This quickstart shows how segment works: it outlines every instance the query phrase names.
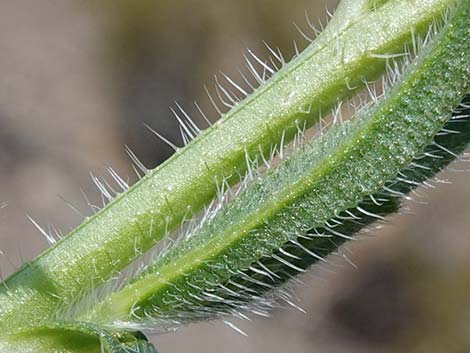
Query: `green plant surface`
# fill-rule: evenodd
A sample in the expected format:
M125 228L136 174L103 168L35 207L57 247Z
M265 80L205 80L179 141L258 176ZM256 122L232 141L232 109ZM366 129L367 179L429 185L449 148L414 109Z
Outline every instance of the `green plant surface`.
M155 349L140 333L114 332L112 333L106 330L95 327L91 324L83 323L55 323L38 327L25 329L2 337L0 341L0 351L12 353L35 353L39 352L44 353L82 353L101 352L124 353L136 352L141 353L156 353Z
M470 34L470 3L465 0L344 0L324 33L302 53L267 80L258 76L261 86L238 103L214 125L201 132L188 121L185 130L195 138L166 162L152 171L55 245L7 279L0 289L0 351L16 352L115 353L134 351L154 353L155 349L137 329L151 328L161 330L196 320L206 320L229 314L244 315L243 310L262 312L276 305L277 300L291 300L282 286L291 278L317 261L322 261L342 243L355 237L358 232L398 210L402 199L458 156L470 142L470 122L462 116L469 112L465 101L459 111L453 110L470 91L470 44L465 40ZM449 15L442 30L408 67L402 77L381 98L360 111L349 121L336 124L311 141L301 136L303 130L313 125L339 102L351 96L369 80L378 77L392 58L402 57L406 47L414 47L417 36L425 36L431 27L443 23L446 11ZM227 202L220 201L220 208L158 255L156 259L118 290L106 291L106 286L130 263L214 199L221 182L231 185L243 180L238 194ZM258 173L250 161L263 158L275 150L279 151L280 164ZM285 157L283 147L294 138L296 145L292 154Z
M412 35L425 34L432 23L441 21L443 12L456 0L393 0L374 6L363 6L372 2L349 1L345 4L361 6L360 15L346 16L347 10L340 11L345 21L342 25L340 16L334 21L336 28L322 36L302 53L265 82L244 100L238 103L215 124L198 136L184 148L178 150L173 157L149 173L138 183L120 195L102 210L87 220L55 245L7 279L0 291L0 327L7 330L23 325L31 325L50 319L60 306L68 306L114 276L134 259L154 245L184 220L197 212L215 196L218 182L223 179L234 184L246 170L246 156L252 159L293 138L299 127L309 127L342 99L351 95L368 80L375 78L384 70L386 57L403 51L405 45L410 44Z
M290 301L289 296L284 297L276 296L274 288L278 288L300 273L308 269L311 265L320 261L325 263L327 258L345 242L357 236L359 231L370 232L376 232L381 226L385 217L399 211L403 199L409 199L408 194L419 186L424 186L437 173L442 170L467 148L470 142L470 96L467 95L461 106L454 113L453 117L435 137L433 143L425 148L423 154L414 160L409 167L401 171L398 177L386 183L384 187L373 195L363 198L357 206L341 213L327 222L332 225L332 229L328 227L317 227L300 236L295 241L290 241L274 253L275 257L267 257L260 260L241 273L234 276L229 280L233 283L225 285L228 291L223 288L219 288L210 293L225 299L223 303L205 302L200 306L215 307L220 313L233 311L247 303L254 300L253 293L262 299L262 295L271 295L272 300L278 300ZM257 310L263 309L267 303L266 312L272 303L262 301ZM287 252L290 256L287 263L280 262L275 258L283 258ZM327 237L318 237L317 234L327 234ZM444 148L436 147L435 143Z
M299 239L310 234L313 249L316 245L321 249L331 242L333 236L351 240L350 234L340 232L331 224L346 226L336 217L353 208L355 213L378 219L396 209L397 199L384 199L382 194L394 184L395 196L404 194L434 174L456 156L451 149L461 152L468 142L468 124L450 120L453 110L469 90L470 78L470 46L463 38L468 37L470 29L470 3L463 1L456 14L429 48L421 53L402 78L375 107L362 111L352 120L333 126L329 131L300 150L263 178L256 182L194 233L174 245L134 281L109 297L87 318L95 322L138 321L153 318L182 320L194 318L199 319L221 313L224 306L234 310L229 304L241 305L237 300L214 294L214 290L233 285L230 280L260 261L264 261L289 242L299 247ZM291 262L302 258L284 250L283 255L274 255L281 266L303 272ZM378 193L378 202L385 207L375 207L378 213L372 213L360 207L366 198ZM277 277L277 272L261 268L257 270L264 273L265 277ZM211 310L211 302L218 304L218 310ZM328 253L337 248L329 244ZM428 151L442 150L434 155ZM255 300L257 292L251 293Z

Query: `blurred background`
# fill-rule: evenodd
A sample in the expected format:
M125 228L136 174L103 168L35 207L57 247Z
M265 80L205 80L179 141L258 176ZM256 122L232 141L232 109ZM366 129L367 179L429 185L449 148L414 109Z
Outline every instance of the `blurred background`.
M5 276L47 247L45 240L27 219L28 214L46 228L53 227L65 234L90 212L83 194L93 203L99 203L99 195L88 174L104 175L109 165L131 181L136 180L123 146L128 145L148 167L154 167L170 155L171 150L143 127L145 122L174 141L180 143L178 127L168 108L178 100L191 114L195 111L192 101L198 101L211 119L216 119L209 106L202 84L212 84L214 75L221 71L233 76L242 65L244 49L251 48L262 57L267 56L262 40L280 48L287 58L293 55L293 39L301 48L307 45L292 23L308 32L305 10L314 23L326 22L326 9L334 10L335 0L217 0L178 0L0 0L0 204L8 200L8 207L0 209L0 248L4 254L0 260L1 273ZM290 308L276 310L270 319L253 318L251 322L232 321L248 334L246 338L220 322L199 324L171 333L150 337L162 353L184 352L225 353L239 352L342 353L402 352L423 353L458 353L470 351L470 309L467 304L470 287L470 192L469 173L441 173L438 178L452 182L441 184L437 190L417 190L423 196L409 205L413 214L395 215L384 229L347 245L343 250L349 259L335 255L327 268L313 268L302 280L306 283L297 290L305 314Z

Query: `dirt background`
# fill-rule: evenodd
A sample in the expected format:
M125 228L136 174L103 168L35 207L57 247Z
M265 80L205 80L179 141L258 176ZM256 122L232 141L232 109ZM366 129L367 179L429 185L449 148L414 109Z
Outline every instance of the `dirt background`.
M176 100L188 108L194 99L209 107L202 86L221 70L230 75L243 65L243 50L248 47L265 57L262 41L278 46L288 57L293 54L292 40L296 40L301 48L306 45L292 23L308 31L305 10L314 22L325 21L326 8L334 9L336 1L278 0L202 1L112 0L0 0L0 204L8 200L9 206L0 210L0 248L4 254L0 261L2 275L6 276L23 262L31 259L48 245L27 218L27 214L46 227L50 224L65 234L83 218L68 207L64 199L73 204L81 214L90 214L81 192L98 203L98 194L89 177L89 171L101 176L110 164L122 175L135 180L123 147L128 144L148 167L153 167L168 157L171 151L142 126L147 123L175 141L180 141L177 126L168 108ZM171 333L152 337L160 352L276 352L366 353L370 352L457 353L470 351L470 311L467 297L470 287L470 201L469 174L445 172L438 176L451 182L440 184L437 190L417 190L422 196L410 205L413 214L403 214L393 217L385 228L344 248L354 266L339 256L331 258L332 264L323 269L315 268L301 279L306 283L297 290L306 314L290 308L276 310L270 319L253 318L250 322L234 322L249 335L245 338L220 322L200 324Z

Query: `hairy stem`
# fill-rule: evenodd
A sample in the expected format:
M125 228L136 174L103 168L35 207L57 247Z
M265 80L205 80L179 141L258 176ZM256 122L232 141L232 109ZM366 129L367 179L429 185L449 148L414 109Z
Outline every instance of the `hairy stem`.
M404 51L405 45L411 41L411 34L425 34L432 21L438 21L448 5L454 4L456 0L392 0L375 7L369 7L369 11L360 16L354 16L336 31L322 37L222 117L220 121L202 133L163 164L147 174L142 180L119 196L101 211L87 220L54 246L6 280L0 291L0 326L6 329L37 323L49 318L59 305L68 305L115 275L138 256L149 249L185 219L197 212L213 198L217 189L217 182L223 178L233 183L246 171L246 155L252 158L269 151L275 146L292 139L299 128L311 126L340 100L351 95L368 80L374 78L384 70L386 55Z
M385 207L376 214L359 207L365 198L387 189L387 185L399 181L397 190L390 191L391 195L403 194L406 182L414 186L421 177L416 170L419 160L426 156L426 147L439 148L453 157L453 152L435 142L436 134L448 123L454 109L469 89L470 81L470 47L464 39L469 35L470 21L470 3L462 1L455 15L428 50L422 53L403 78L376 107L361 112L351 121L338 125L284 162L281 166L253 185L189 237L176 244L133 282L108 298L91 315L92 320L107 322L145 320L153 317L171 319L208 317L207 303L211 301L223 306L226 299L214 294L214 289L219 289L251 266L271 257L282 265L301 272L292 262L296 255L285 251L282 256L273 254L289 242L302 248L298 239L309 235L317 245L331 241L332 236L349 239L349 235L338 231L330 222L347 210L353 209L369 217L381 218L380 213L387 214L396 208L397 202L379 198ZM469 138L468 131L457 130L460 134L460 138ZM278 274L264 268L266 277ZM440 157L435 154L436 166L441 165ZM437 170L433 167L427 175L432 176ZM461 140L459 144L460 148L469 142ZM414 166L407 179L409 165ZM452 139L446 140L450 144L456 141Z

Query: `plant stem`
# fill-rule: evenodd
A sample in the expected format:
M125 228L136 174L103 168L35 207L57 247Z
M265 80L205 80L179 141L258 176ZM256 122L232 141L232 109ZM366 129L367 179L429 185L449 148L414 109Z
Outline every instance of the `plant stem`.
M216 194L218 182L223 179L234 184L246 170L246 157L253 159L261 153L267 153L282 141L287 142L292 139L299 128L309 127L330 111L335 104L363 86L365 80L373 79L383 72L387 55L402 52L411 39L411 34L425 34L430 24L441 19L442 13L456 0L393 0L352 20L338 33L323 36L231 110L218 122L202 133L163 164L147 174L143 179L119 196L98 213L88 219L55 245L6 280L0 292L0 327L7 329L22 325L29 325L47 320L57 309L58 305L68 305L114 276L138 256L149 249L184 220L202 209Z
M155 264L119 292L110 295L91 317L93 321L111 322L149 320L152 316L162 319L199 319L220 312L220 308L231 302L213 293L244 270L268 257L288 243L298 244L299 237L305 237L311 229L324 228L325 234L312 235L312 241L319 244L330 241L333 235L348 238L347 234L340 233L330 224L335 224L336 216L359 205L367 197L381 190L388 182L402 179L399 174L421 158L427 146L438 146L434 140L436 135L451 118L453 110L470 88L470 45L465 41L470 29L470 2L462 1L453 17L428 50L423 52L404 76L403 80L392 88L378 105L359 114L355 119L335 126L324 135L287 160L278 168L250 187L189 237L181 240L159 257ZM279 256L275 260L288 267L295 255L285 253L283 258ZM357 208L360 213L377 218L382 217ZM210 302L218 304L219 311L210 311ZM443 151L454 156L445 147L440 147ZM414 185L415 179L405 180ZM469 138L466 132L462 137ZM442 161L436 160L438 166Z

